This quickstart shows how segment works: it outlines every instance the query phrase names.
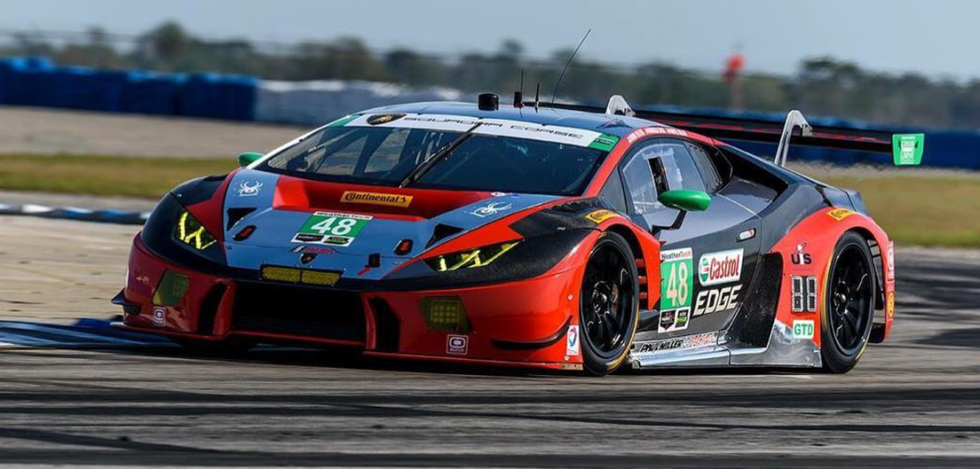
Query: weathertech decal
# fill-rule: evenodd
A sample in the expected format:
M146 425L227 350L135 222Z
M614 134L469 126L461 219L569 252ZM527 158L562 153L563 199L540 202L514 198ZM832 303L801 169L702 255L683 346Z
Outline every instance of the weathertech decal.
M341 202L348 203L354 203L380 205L402 207L408 207L414 196L409 196L397 194L371 193L367 192L345 191L341 198Z
M700 284L706 286L738 281L742 270L743 253L742 249L704 254L700 258L698 271L699 275Z
M830 217L837 221L840 221L854 214L854 212L846 209L834 209L827 213Z

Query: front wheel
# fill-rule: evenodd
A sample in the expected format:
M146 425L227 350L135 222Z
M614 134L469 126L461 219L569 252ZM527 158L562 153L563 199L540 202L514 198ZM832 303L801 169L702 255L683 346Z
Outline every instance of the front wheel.
M837 243L825 283L825 293L821 323L821 336L823 369L833 373L845 373L851 370L860 359L867 345L873 323L875 283L875 277L871 252L867 241L857 233L847 232Z
M582 331L582 357L585 372L594 375L603 375L613 372L623 363L629 352L637 328L639 303L637 292L638 276L635 258L626 239L615 233L604 233L591 251L582 284L580 296L580 323Z

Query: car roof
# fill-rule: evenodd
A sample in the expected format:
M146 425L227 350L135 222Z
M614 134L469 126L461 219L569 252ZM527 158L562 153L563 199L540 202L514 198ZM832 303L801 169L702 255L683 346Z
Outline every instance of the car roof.
M663 125L647 120L623 116L610 116L603 114L541 107L536 111L532 105L518 108L508 105L501 105L498 110L480 110L475 103L457 102L422 102L381 107L366 110L362 113L376 113L381 112L423 114L440 114L480 118L504 119L546 125L556 125L585 130L589 130L624 137L637 128Z

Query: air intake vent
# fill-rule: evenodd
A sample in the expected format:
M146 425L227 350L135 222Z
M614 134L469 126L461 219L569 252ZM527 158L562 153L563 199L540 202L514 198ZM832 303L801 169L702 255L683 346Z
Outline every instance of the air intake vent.
M243 218L257 209L253 208L232 208L227 210L228 220L228 224L226 229L229 230L233 227Z
M438 224L435 228L431 237L426 244L426 248L428 248L440 241L444 239L455 235L463 231L463 228L442 224Z

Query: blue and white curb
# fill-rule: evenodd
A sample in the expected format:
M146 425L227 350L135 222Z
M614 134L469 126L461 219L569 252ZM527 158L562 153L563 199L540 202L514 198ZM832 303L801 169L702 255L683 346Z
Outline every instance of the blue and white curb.
M46 218L96 222L130 225L143 225L149 216L151 212L128 211L107 209L95 210L73 207L52 207L35 204L16 205L0 203L0 215L13 215L32 216Z

